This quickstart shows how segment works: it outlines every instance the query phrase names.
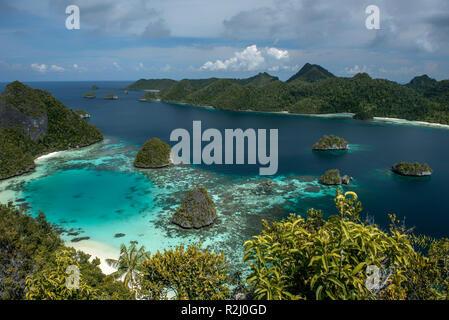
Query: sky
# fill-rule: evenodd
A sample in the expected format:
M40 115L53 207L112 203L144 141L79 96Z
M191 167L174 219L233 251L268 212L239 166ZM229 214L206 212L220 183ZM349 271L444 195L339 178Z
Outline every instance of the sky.
M403 83L418 75L426 74L438 80L449 79L449 0L443 0L234 0L44 0L0 0L0 81L77 81L100 80L136 80L142 78L170 78L174 79L220 77L243 78L265 71L285 81L306 63L319 64L337 76L351 77L358 72L366 72L374 78L384 78ZM80 13L80 29L66 29L66 8L71 5L78 6ZM370 4L379 7L380 29L368 29L365 24L369 15L365 11Z

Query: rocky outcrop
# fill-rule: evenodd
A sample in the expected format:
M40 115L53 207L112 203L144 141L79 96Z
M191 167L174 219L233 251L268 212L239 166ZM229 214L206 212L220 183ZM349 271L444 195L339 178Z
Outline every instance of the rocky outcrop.
M189 191L188 195L184 198L181 205L175 213L172 220L173 223L178 225L183 228L189 229L193 228L197 229L211 225L216 220L217 216L214 202L204 187L195 187Z
M158 168L162 168L167 166L171 164L170 158L171 148L168 144L161 140L157 138L152 138L146 142L137 154L134 162L134 166L138 168L152 168L150 169Z
M354 179L351 177L347 175L342 176L340 175L340 171L337 169L332 169L327 171L320 177L319 181L321 184L328 185L339 185L343 184L347 185L351 184Z
M433 172L433 171L427 163L421 164L417 162L415 163L406 162L401 162L394 164L392 167L392 171L400 175L407 176L413 176L418 177L431 176Z
M321 151L334 150L347 150L349 149L348 142L342 138L332 135L324 135L320 140L315 143L312 147L313 150Z

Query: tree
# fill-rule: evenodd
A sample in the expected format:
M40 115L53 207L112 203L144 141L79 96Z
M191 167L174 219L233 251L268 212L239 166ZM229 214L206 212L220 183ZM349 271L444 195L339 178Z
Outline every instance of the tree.
M321 211L309 210L307 219L292 214L289 218L270 225L264 220L262 234L245 243L245 254L244 261L248 262L252 271L247 280L254 287L256 298L261 299L400 299L406 298L407 290L404 284L407 279L404 273L418 257L407 235L399 229L391 228L388 234L376 226L361 222L359 217L362 207L355 193L349 192L343 195L341 190L338 190L335 202L339 214L331 216L327 220L323 219Z
M153 257L148 254L142 265L141 273L138 283L138 293L141 298L155 300L172 298L176 299L201 300L216 300L228 298L230 292L228 286L229 281L227 264L223 254L216 254L208 251L201 250L201 244L189 246L185 249L183 245L176 246L174 250L164 250L164 253L157 252Z
M134 288L136 277L146 252L143 246L138 249L134 243L128 248L122 243L120 250L120 256L118 260L111 259L107 259L106 262L112 267L118 270L111 275L116 279L118 279L124 276L123 280L124 286Z
M79 272L80 265L73 257L74 250L62 249L56 253L55 265L49 265L40 272L27 276L26 283L28 290L26 294L26 299L31 300L85 300L94 299L96 295L96 291L92 287L88 285Z

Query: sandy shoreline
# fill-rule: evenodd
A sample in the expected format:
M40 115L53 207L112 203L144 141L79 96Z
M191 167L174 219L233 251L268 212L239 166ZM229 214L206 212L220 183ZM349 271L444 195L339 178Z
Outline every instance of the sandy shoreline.
M106 259L118 259L120 254L120 250L105 243L100 242L91 240L83 240L79 242L70 242L66 241L65 244L68 247L72 247L87 254L91 255L90 261L96 258L99 258L101 262L99 266L104 274L109 275L117 270L113 268L106 263Z

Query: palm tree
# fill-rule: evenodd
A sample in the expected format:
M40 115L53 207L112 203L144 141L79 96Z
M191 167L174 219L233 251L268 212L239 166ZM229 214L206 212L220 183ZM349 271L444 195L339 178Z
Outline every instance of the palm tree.
M133 288L133 284L137 273L142 262L146 254L145 249L142 245L138 250L135 244L133 244L128 248L122 243L120 250L120 255L118 260L112 259L106 259L107 264L118 270L111 275L116 279L118 279L124 276L123 281L125 286Z

